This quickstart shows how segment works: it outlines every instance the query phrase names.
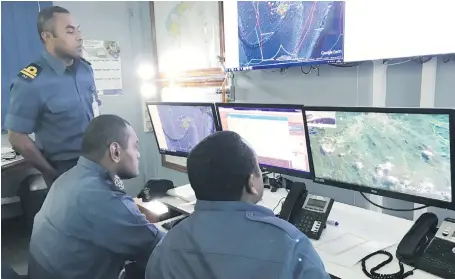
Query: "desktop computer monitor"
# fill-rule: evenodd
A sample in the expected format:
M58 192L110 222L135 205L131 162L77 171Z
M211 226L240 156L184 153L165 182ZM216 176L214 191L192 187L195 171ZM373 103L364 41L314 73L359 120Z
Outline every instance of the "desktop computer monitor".
M451 185L453 181L451 160L454 150L452 146L454 132L453 128L453 111L449 109L438 109L408 108L404 109L394 108L338 108L306 107L306 116L309 134L309 140L314 170L315 181L321 183L402 200L445 208L453 208L454 190Z
M216 107L220 125L223 131L233 131L237 133L249 143L255 151L258 157L259 164L263 170L268 171L306 178L312 178L312 174L309 156L307 150L307 133L304 122L303 105L252 104L226 103L217 103Z
M177 156L182 157L186 157L192 149L202 140L208 136L214 134L217 130L217 120L215 112L214 104L210 103L185 103L163 102L147 102L146 104L151 120L158 147L161 154Z

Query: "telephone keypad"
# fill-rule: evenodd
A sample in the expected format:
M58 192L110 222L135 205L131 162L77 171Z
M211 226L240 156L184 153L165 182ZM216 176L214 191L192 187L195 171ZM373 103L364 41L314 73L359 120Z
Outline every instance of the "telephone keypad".
M431 273L439 276L445 278L455 278L455 254L451 252L452 246L447 244L449 242L436 238L432 242L427 248L421 258L420 258L418 267L423 270L427 270Z
M322 214L318 212L314 212L306 210L305 210L296 226L297 228L309 237L314 239L318 239L323 229L325 224L324 219Z

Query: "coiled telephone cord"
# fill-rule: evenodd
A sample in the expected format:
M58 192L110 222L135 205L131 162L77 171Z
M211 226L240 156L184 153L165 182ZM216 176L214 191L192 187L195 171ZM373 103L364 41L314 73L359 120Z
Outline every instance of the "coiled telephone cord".
M392 262L393 258L392 254L389 252L380 250L380 251L375 252L365 257L361 260L362 268L363 271L365 275L372 279L404 279L413 274L414 269L410 271L406 272L404 270L404 266L400 261L399 263L400 271L397 272L392 274L385 274L377 273L377 271L391 262ZM366 267L366 261L372 257L377 255L384 255L388 256L388 259L384 260L383 262L379 264L375 267L368 271Z

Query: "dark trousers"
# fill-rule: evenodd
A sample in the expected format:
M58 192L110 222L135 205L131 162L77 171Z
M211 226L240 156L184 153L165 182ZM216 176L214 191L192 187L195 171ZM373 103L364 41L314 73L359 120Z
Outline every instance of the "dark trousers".
M48 189L50 189L54 181L60 176L64 173L72 168L77 164L78 158L68 160L60 161L49 161L50 165L55 168L57 172L57 177L52 178L46 175L42 175L46 183Z
M145 270L137 264L135 262L131 262L131 263L126 264L125 269L125 279L144 279L145 277Z

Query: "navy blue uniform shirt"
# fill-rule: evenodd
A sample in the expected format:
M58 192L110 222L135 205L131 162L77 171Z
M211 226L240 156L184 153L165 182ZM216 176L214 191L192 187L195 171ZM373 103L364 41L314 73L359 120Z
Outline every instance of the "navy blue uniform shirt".
M324 266L308 238L293 225L274 216L273 212L265 207L239 202L219 202L197 201L194 213L170 230L153 252L147 266L146 279L172 279L176 278L195 279L206 278L229 279L249 279L253 278L264 279L299 279L330 279L329 274L325 271Z
M145 217L139 210L133 199L116 186L113 180L101 166L85 157L81 157L77 165L56 180L47 197L41 209L35 217L30 244L30 254L37 263L34 267L39 266L39 270L29 270L29 279L35 279L40 273L52 274L52 278L67 279L116 279L126 260L136 261L138 265L144 269L152 251L163 235L155 226L147 221Z
M82 59L75 59L72 67L66 67L62 61L44 51L39 59L22 70L11 86L9 110L4 123L6 129L25 134L35 133L36 142L46 158L51 161L60 161L79 158L83 134L94 116L92 106L94 98L99 102L95 85L93 71L89 63Z

